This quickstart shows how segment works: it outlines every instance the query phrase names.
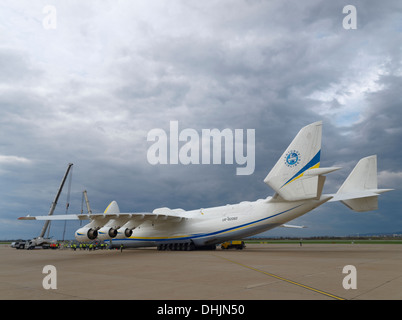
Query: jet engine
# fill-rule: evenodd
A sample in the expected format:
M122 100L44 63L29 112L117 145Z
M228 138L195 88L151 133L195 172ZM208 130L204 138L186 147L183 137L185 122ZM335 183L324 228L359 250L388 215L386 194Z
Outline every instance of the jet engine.
M111 238L115 238L116 237L118 233L117 234L117 229L110 227L102 227L102 228L98 230L98 239L101 240L106 240Z
M118 239L122 239L131 237L132 233L133 233L132 229L127 228L123 228L123 227L117 230L118 233L116 238Z
M78 229L75 233L75 237L77 241L82 242L86 242L91 241L97 238L98 234L98 233L97 229L90 228L86 227L85 227Z

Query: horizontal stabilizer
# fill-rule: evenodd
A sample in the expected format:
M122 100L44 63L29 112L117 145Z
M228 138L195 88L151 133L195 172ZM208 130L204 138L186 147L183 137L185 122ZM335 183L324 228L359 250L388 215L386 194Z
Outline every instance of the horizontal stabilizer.
M366 198L376 196L378 196L383 193L394 190L395 189L372 189L370 190L365 190L352 192L331 194L332 198L329 202L339 201L343 201L355 199Z
M302 228L308 228L304 226L292 225L287 224L283 224L281 225L280 226L280 227L291 228L301 229Z

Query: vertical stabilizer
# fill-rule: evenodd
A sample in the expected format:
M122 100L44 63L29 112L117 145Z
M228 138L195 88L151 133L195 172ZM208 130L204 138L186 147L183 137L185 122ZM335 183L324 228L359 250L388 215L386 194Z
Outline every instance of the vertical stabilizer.
M338 191L339 194L373 189L377 189L377 155L373 155L368 157L362 158L357 164L342 185Z
M263 181L272 188L284 199L288 201L294 201L303 199L316 198L321 191L318 190L319 182L319 178L318 171L314 174L307 175L306 172L311 169L315 169L319 168L320 162L321 139L322 133L322 121L318 121L302 128L282 155L273 168Z
M383 193L393 190L394 189L378 189L377 180L377 159L376 154L368 157L361 159L354 168L337 192L330 201L340 201L352 210L359 212L371 211L378 209L378 196Z
M377 176L377 159L376 155L371 155L373 156L366 157L360 160L349 175L340 188L337 193L338 195L347 194L353 194L368 191L378 191ZM341 202L352 210L359 212L371 211L378 209L378 196L376 195L353 199L343 200Z
M107 214L113 214L120 213L119 207L116 201L112 201L105 210L104 213Z

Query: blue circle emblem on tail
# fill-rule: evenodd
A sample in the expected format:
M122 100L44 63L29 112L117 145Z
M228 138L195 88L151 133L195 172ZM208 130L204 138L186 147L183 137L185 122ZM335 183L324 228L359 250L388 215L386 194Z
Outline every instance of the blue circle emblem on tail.
M294 150L290 150L286 155L285 158L285 162L287 166L292 167L297 166L300 161L300 154L298 151Z

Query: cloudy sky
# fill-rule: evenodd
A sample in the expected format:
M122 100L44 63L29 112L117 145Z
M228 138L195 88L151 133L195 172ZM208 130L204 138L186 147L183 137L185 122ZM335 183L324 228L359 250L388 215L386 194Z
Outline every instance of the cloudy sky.
M47 214L68 163L74 163L72 178L69 213L80 213L82 190L87 189L93 211L103 211L111 200L116 200L123 212L152 210L159 207L194 209L263 198L274 192L262 181L300 128L315 121L323 120L322 166L340 166L344 169L328 175L324 192L334 193L360 158L373 154L378 156L379 187L397 189L381 196L378 212L354 213L340 203L327 204L294 221L309 227L302 230L287 229L273 230L269 235L301 236L320 235L342 235L402 231L401 193L402 171L400 166L402 133L402 5L400 1L283 1L235 0L188 1L180 0L158 1L74 1L10 1L0 3L0 238L28 238L38 235L43 223L17 220L18 216ZM252 175L236 175L237 164L183 164L151 165L146 156L152 142L147 141L147 133L158 127L169 134L170 121L177 121L180 130L191 127L201 135L202 129L255 129L255 169ZM357 29L345 29L343 8L351 3L356 7ZM60 198L56 213L66 213L67 185ZM62 238L63 222L53 223L50 235ZM66 238L71 238L78 225L68 222Z

